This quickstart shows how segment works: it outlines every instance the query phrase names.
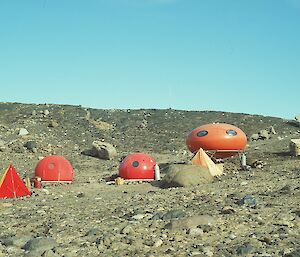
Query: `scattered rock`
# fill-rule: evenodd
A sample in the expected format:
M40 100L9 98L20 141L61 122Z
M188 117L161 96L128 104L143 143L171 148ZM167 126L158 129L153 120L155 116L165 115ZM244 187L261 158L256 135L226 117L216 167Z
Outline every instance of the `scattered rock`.
M192 228L188 230L188 234L192 236L199 236L204 234L204 231L200 228L199 228L195 227L197 228Z
M31 237L29 236L19 236L15 235L17 236L7 237L9 238L4 238L0 240L3 245L8 246L13 246L20 247L20 248L24 246L27 241L28 243L28 239L29 241Z
M9 147L13 152L18 153L24 153L25 151L25 149L22 143L23 142L17 141L15 141L11 143L10 142Z
M100 229L96 228L94 228L90 230L84 235L87 236L96 236L101 234L101 233Z
M45 257L59 257L62 256L56 253L52 250L48 250L46 251L40 256Z
M284 255L284 257L300 257L300 249L296 249L298 250L295 250L291 252ZM300 116L299 119L300 121Z
M242 186L244 186L248 185L248 182L247 181L243 181L239 184Z
M50 114L49 109L48 111L47 109L43 111L43 113L46 117L47 116Z
M142 214L138 214L131 217L133 220L140 220L144 218L146 216Z
M160 247L163 243L162 239L158 239L158 241L157 239L153 245L153 247L158 248L156 247Z
M4 141L0 139L0 151L3 152L5 151L6 147L6 145Z
M23 248L25 251L29 251L31 252L33 251L38 252L42 252L53 249L57 244L55 240L53 238L37 237L39 238L34 238L30 240L25 244Z
M248 207L255 207L257 204L257 202L254 196L250 195L245 196L242 200L241 198L240 204L243 205L247 206Z
M246 245L242 245L238 247L237 248L236 252L238 255L247 256L252 253L253 253L255 249L254 248L253 246L249 244L244 244Z
M125 226L121 231L121 234L126 234L127 235L135 233L134 232L134 231L131 225L129 225Z
M92 149L83 151L82 154L94 157L96 157L100 159L109 160L113 158L117 155L117 152L115 148L112 144L100 141L99 139L98 141L94 141L92 145Z
M37 144L36 141L27 141L24 145L28 150L33 151L37 148Z
M252 134L250 138L251 141L255 141L259 139L259 134Z
M265 163L263 161L259 160L255 160L250 163L251 168L259 168L260 169L264 167Z
M162 219L165 220L180 219L185 217L186 215L184 211L180 210L173 210L168 212L162 216Z
M265 139L269 139L270 137L269 132L266 130L261 130L259 133L260 139L265 140Z
M82 192L79 192L76 196L76 197L81 198L85 196L86 195Z
M55 120L51 120L49 124L48 125L49 128L55 128L59 126L59 123Z
M168 224L167 224L165 228L167 229L176 230L186 229L187 230L198 227L199 226L203 226L207 225L208 226L212 226L216 222L214 218L212 216L208 215L198 215L183 219L177 220L173 220Z
M221 210L221 214L231 214L235 213L235 209L233 207L229 206L227 206L223 207L223 209Z
M18 135L20 136L24 136L29 134L28 130L24 128L21 128L19 131Z
M272 126L268 129L264 129L257 133L251 135L250 140L253 141L262 140L266 140L270 139L272 134L274 135L277 134L273 126Z
M230 233L228 237L229 237L229 239L233 240L237 238L237 236L235 235L236 234Z
M278 193L283 194L291 194L292 192L291 186L289 185L285 185L285 186L281 188L278 192Z

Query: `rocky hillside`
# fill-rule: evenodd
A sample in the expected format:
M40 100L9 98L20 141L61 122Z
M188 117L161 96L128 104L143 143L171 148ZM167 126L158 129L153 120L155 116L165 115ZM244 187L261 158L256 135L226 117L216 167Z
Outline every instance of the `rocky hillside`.
M180 256L299 256L300 252L299 242L300 166L299 158L291 156L289 152L290 138L300 138L300 128L295 124L279 118L245 114L207 111L155 110L100 110L67 105L41 105L10 103L0 103L0 166L3 173L11 162L23 178L27 176L32 176L37 162L44 156L55 154L64 155L71 163L76 171L74 184L46 186L42 189L34 189L32 197L21 199L1 199L1 206L0 256ZM130 183L120 186L107 184L107 178L116 174L121 157L133 152L145 152L153 156L163 168L167 163L188 162L192 158L185 145L186 135L197 126L214 122L223 122L232 124L242 129L247 135L249 142L246 151L251 171L240 170L238 157L225 160L224 167L225 174L212 182L201 186L163 189L152 183ZM111 143L117 149L117 156L108 160L98 159L81 153L90 148L95 140ZM254 204L240 204L245 195L253 197ZM189 227L189 219L197 220L195 226Z

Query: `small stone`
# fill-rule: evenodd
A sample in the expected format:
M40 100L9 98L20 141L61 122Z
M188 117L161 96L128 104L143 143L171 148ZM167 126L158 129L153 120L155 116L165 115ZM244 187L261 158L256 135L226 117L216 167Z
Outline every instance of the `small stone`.
M41 191L47 195L49 195L50 194L49 190L45 189L41 189L43 190Z
M229 206L225 206L225 208L224 206L221 212L221 214L231 214L235 213L235 209L233 207Z
M37 143L34 141L27 141L24 145L27 149L32 151L34 151L32 150L37 148Z
M132 219L136 220L140 220L144 218L146 216L142 214L138 214L133 216L132 215Z
M186 215L184 211L180 210L174 210L170 211L163 215L162 219L165 220L177 219L184 218Z
M199 226L211 226L215 223L215 219L212 216L208 215L198 215L183 219L170 221L172 222L168 224L165 227L166 229L177 230L185 229L188 230L192 228L195 228Z
M20 248L24 246L25 243L29 240L30 240L31 237L29 236L12 236L14 237L10 237L2 239L1 238L1 243L6 246L13 246L20 247Z
M46 251L40 256L45 257L59 257L62 256L56 253L52 250L48 250Z
M236 251L238 255L246 256L254 252L254 248L253 246L249 244L244 244L246 245L239 246Z
M248 195L244 197L240 202L241 204L246 206L249 207L255 207L257 203L257 202L254 196L250 195Z
M48 111L47 109L43 111L43 114L46 116L50 114L49 109Z
M5 142L4 141L0 139L0 147L5 147Z
M152 217L151 220L159 220L163 219L164 214L160 212L155 213Z
M242 181L240 185L243 186L245 186L249 183L246 181Z
M265 164L263 161L259 160L255 160L251 162L250 165L252 168L263 168L263 167Z
M59 126L59 123L57 121L53 120L52 119L48 125L49 128L55 128Z
M13 203L7 202L4 202L0 203L2 207L6 207L5 208L13 206Z
M269 245L273 244L272 243L272 239L268 236L265 236L260 239L258 240L265 243Z
M26 251L37 251L42 252L53 249L57 244L55 240L53 238L49 238L37 237L39 238L34 238L30 240L24 245L23 249Z
M79 192L76 196L76 197L81 198L85 196L86 195L82 192Z
M230 232L229 237L232 241L233 240L237 238L237 236L235 234L231 233Z
M127 235L135 233L134 232L133 228L129 225L125 226L121 231L121 234L126 234Z
M89 236L95 236L99 235L101 231L99 230L101 229L94 228L90 230L84 235Z
M291 186L290 185L286 185L280 189L279 192L279 193L284 194L291 194L292 192Z
M284 257L300 257L300 248L298 249L297 249L291 252L284 255ZM300 120L300 117L299 118Z
M196 228L198 227L189 229L188 234L192 236L199 236L204 234L204 231L200 228Z
M19 136L24 136L29 134L28 130L24 128L21 128L19 131Z
M36 110L33 110L31 114L33 116L37 115L36 114Z
M259 139L259 134L252 134L250 138L251 141L255 141Z
M160 247L163 243L164 242L160 239L156 240L153 246L154 247Z
M205 255L210 257L213 256L213 251L208 247L204 247L202 250L202 251Z
M261 130L259 133L259 138L264 140L265 139L269 139L270 137L270 135L268 131L266 130Z

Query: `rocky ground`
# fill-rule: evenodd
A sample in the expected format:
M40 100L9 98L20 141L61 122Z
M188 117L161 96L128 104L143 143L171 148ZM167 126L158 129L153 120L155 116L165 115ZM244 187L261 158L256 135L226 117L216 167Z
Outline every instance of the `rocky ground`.
M74 184L66 185L47 185L40 189L34 189L32 196L18 199L1 199L0 204L0 256L63 256L67 257L82 256L227 256L300 256L300 184L300 158L291 156L289 152L290 138L300 138L300 128L295 123L274 117L206 111L148 110L100 110L84 108L80 106L50 105L34 105L11 103L0 103L0 166L3 173L11 162L23 178L33 175L36 164L44 156L55 154L63 155L71 162L75 172ZM213 122L223 122L233 124L244 130L250 140L246 151L251 170L245 171L240 169L239 159L235 157L225 160L223 176L198 186L169 188L161 188L157 182L131 182L118 186L107 182L107 178L116 174L122 157L136 151L145 152L153 156L161 167L167 167L169 163L189 162L192 156L187 150L185 143L186 135L193 129L200 125ZM96 140L111 143L117 149L117 156L109 160L104 160L81 154ZM168 169L162 168L162 177Z

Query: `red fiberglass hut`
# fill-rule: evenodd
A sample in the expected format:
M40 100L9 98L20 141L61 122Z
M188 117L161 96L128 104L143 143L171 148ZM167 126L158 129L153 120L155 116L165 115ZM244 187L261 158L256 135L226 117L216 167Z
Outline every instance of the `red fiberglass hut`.
M74 172L72 167L69 161L62 156L52 155L54 156L48 156L39 161L35 169L35 177L40 177L43 183L44 182L57 182L72 183L74 175Z
M119 167L119 176L125 179L130 180L146 180L150 181L155 179L155 167L156 161L150 156L144 153L133 153L124 158Z
M242 130L237 127L230 124L220 123L214 124L206 124L192 130L187 137L186 142L188 149L193 153L195 153L201 148L206 151L212 152L213 156L217 158L226 158L242 152L246 146L247 142L247 138L245 134Z

